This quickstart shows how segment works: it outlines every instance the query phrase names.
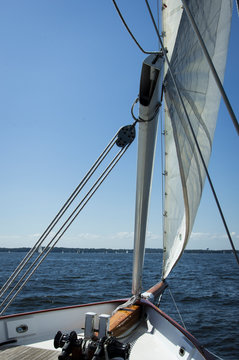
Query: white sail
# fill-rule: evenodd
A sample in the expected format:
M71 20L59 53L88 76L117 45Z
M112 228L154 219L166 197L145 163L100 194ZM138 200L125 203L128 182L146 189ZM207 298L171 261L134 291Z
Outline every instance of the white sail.
M192 229L195 217L199 204L206 175L184 112L168 70L165 80L166 91L165 96L165 189L164 216L164 244L163 277L165 279L180 257L186 245ZM165 32L165 45L168 49L171 60L170 64L176 80L205 162L208 165L220 101L220 95L196 36L184 10L178 28L178 34L175 42L167 41L168 33L172 33L168 19L167 11L171 11L168 1L163 11L163 32ZM211 1L205 0L187 1L187 2L220 78L223 82L230 29L232 10L232 0L224 0Z
M182 5L181 1L177 0L170 0L166 1L163 1L162 8L162 23L163 33L164 45L167 49L167 55L169 60L171 60L172 54L174 47L178 31L178 29L183 11ZM167 70L167 68L166 63L165 65L165 74Z

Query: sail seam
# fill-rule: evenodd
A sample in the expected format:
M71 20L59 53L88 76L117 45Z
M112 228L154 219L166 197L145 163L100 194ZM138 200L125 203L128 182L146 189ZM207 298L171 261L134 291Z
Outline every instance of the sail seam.
M181 90L184 95L184 96L188 102L189 106L190 105L193 112L195 116L199 122L203 129L208 140L210 147L210 151L212 147L212 142L208 129L199 112L195 104L190 96L188 92L181 88Z

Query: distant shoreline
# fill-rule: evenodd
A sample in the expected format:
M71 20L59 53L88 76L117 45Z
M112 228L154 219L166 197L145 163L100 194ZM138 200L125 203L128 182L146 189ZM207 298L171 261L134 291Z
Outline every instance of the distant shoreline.
M60 247L56 247L51 250L51 251L55 253L88 253L133 253L133 249L121 249L99 248L70 248ZM232 250L225 250L197 249L187 249L186 248L185 253L232 253ZM21 247L19 248L0 248L0 252L5 252L9 253L14 252L27 252L31 249L28 247ZM146 253L162 253L163 251L162 249L158 248L146 248Z

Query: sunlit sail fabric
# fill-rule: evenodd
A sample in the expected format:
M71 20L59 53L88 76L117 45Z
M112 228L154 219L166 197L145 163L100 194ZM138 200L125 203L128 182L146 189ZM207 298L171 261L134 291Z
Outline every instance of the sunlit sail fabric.
M177 0L170 0L166 1L163 1L162 8L162 15L163 35L164 45L167 49L167 55L169 60L171 60L172 54L174 47L176 39L178 33L178 29L182 15L183 11L182 5L181 1ZM167 65L164 70L167 71Z
M168 70L165 79L165 190L164 213L164 241L163 278L166 278L182 254L191 232L201 196L205 180L205 172L200 158L184 112L177 94ZM164 44L168 49L171 67L176 80L204 159L206 164L208 164L210 156L220 99L220 95L196 36L185 12L175 6L181 1L164 1L163 20L163 32L165 32ZM205 0L191 0L187 2L220 78L223 82L229 36L232 11L232 0L224 0L211 1ZM172 28L168 11L175 12L181 18L179 26L174 24ZM176 40L171 41L167 38L170 33L174 35L176 28L178 28ZM174 9L169 7L173 3Z

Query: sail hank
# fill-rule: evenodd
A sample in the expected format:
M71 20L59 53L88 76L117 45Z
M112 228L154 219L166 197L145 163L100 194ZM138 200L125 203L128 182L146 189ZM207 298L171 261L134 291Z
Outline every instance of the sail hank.
M200 148L204 161L208 166L220 100L220 95L195 33L188 19L187 14L183 12L179 23L177 35L171 54L170 66L173 76L168 71L165 78L165 175L164 226L164 241L163 278L166 278L182 254L189 238L200 201L206 175L188 121L188 117ZM232 5L232 0L219 0L215 2L200 0L192 0L187 2L201 35L220 78L223 82L230 28ZM167 37L171 30L167 18L167 7L163 12L163 30L165 34L165 42L169 43ZM184 105L183 107L174 85L175 80L177 84Z
M135 296L140 294L142 285L142 272L144 260L145 242L147 219L152 179L154 160L155 149L158 121L159 97L159 92L162 88L163 72L163 57L151 55L145 59L142 67L139 100L139 117L140 121L139 125L138 148L137 175L136 196L135 219L134 246L133 280L132 288L132 292Z

